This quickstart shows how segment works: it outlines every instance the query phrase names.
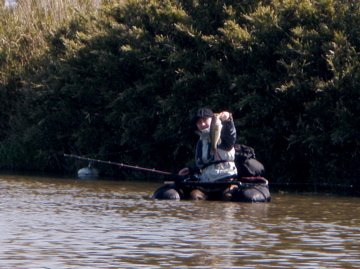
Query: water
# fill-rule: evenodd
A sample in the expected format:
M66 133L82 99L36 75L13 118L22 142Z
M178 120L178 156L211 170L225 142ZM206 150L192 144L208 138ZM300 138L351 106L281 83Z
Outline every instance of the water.
M360 268L360 198L317 195L303 195L272 193L272 202L265 204L253 204L207 201L154 201L149 198L160 184L151 183L96 180L81 180L74 178L58 178L10 175L0 175L0 268L213 268Z

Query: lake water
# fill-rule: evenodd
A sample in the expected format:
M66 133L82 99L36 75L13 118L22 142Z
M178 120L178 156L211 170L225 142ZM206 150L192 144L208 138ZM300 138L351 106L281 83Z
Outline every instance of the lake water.
M154 183L101 180L82 180L74 178L61 178L0 174L0 268L183 268L360 268L360 198L321 195L272 193L272 202L264 204L255 204L207 201L154 201L150 199L152 193L162 184Z

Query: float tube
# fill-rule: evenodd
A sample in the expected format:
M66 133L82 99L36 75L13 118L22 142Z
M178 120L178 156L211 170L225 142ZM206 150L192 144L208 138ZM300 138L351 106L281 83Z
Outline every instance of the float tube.
M184 200L184 190L200 188L209 189L218 189L225 188L231 185L238 189L234 191L234 192L230 201L237 202L252 202L261 203L270 201L271 197L268 185L268 181L262 177L243 177L239 180L235 181L228 181L224 182L220 181L211 182L195 181L186 180L180 181L165 181L164 183L165 185L156 190L153 195L151 199L166 200Z

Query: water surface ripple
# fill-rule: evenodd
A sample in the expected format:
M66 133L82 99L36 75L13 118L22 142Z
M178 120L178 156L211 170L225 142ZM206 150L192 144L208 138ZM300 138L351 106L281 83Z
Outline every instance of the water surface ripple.
M0 175L0 268L202 268L360 268L360 198L319 195L272 194L272 202L265 204L229 203L231 202L152 201L150 197L154 190L161 185L153 183L70 179L12 175Z

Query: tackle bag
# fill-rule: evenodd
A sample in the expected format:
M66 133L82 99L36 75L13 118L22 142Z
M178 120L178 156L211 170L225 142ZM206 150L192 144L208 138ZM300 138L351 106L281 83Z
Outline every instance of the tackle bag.
M257 160L256 161L256 157L254 149L248 146L241 144L236 144L235 147L235 164L237 168L238 172L238 178L240 181L242 177L256 177L263 176L265 172L264 166Z

